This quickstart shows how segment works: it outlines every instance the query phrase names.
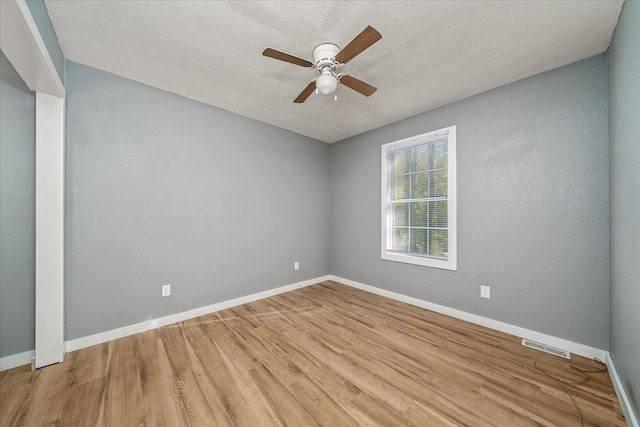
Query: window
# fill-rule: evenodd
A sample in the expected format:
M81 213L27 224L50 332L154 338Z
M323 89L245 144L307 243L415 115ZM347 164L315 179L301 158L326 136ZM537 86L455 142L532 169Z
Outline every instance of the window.
M382 259L452 270L457 270L456 241L456 126L451 127L382 145Z

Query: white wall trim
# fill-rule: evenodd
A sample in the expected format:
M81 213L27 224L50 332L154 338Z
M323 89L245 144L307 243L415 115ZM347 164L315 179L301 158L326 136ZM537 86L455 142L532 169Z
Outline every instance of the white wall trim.
M64 354L64 153L64 122L65 89L25 0L0 0L0 47L29 88L36 92L36 279L36 319L35 350L36 366L40 367L62 361Z
M430 302L401 294L389 291L340 277L331 275L331 280L369 292L436 312L479 325L520 337L529 339L555 347L560 348L579 355L590 358L597 358L604 362L606 355L606 351L585 345L513 325Z
M0 47L27 85L33 91L40 92L59 97L65 97L65 90L62 82L25 0L1 0L0 5L1 30Z
M619 401L628 426L631 427L640 427L640 424L631 404L630 400L628 396L609 352L606 353L606 365Z
M36 238L35 289L35 339L36 367L38 368L63 361L64 355L64 289L65 277L64 214L65 210L64 201L65 185L64 181L65 161L64 117L65 99L36 91L36 220L35 224Z
M266 298L283 293L329 280L330 276L327 275L283 286L269 290L198 308L166 316L103 332L72 340L66 342L66 351L70 352L116 339L155 329L160 327L194 318L229 308Z
M33 350L28 351L0 358L0 371L2 371L28 364L30 364L32 360L35 356L35 351Z

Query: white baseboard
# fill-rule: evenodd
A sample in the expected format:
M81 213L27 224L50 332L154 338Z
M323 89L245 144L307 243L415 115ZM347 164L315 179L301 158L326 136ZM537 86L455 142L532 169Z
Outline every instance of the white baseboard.
M279 294L328 280L331 278L327 275L299 282L269 290L198 308L162 317L91 335L71 340L66 342L66 351L69 352L121 338L143 332L208 314L225 309L266 298Z
M35 350L31 350L26 352L16 354L0 358L0 371L2 371L10 369L27 364L30 364L32 360L35 356Z
M299 282L269 290L206 306L146 321L72 340L65 342L65 350L69 352L121 338L157 328L174 323L190 319L218 311L258 300L328 280L331 276L327 275ZM35 350L0 358L0 371L6 370L30 363L35 355Z
M80 338L66 342L66 351L69 352L164 326L258 300L325 281L332 280L359 289L446 315L503 332L563 349L582 356L606 361L607 366L617 395L629 427L640 427L638 421L609 352L588 346L473 314L375 287L333 275L327 275L218 303L151 320ZM30 364L35 355L35 350L25 352L0 358L0 372L27 364Z
M578 343L495 320L437 304L416 298L389 291L340 277L331 275L331 280L356 288L436 312L479 325L520 337L525 338L565 350L591 359L596 358L604 362L606 355L606 351Z
M609 352L606 353L606 365L619 401L628 426L631 427L640 427L639 419L637 418L625 389L619 376L617 370Z

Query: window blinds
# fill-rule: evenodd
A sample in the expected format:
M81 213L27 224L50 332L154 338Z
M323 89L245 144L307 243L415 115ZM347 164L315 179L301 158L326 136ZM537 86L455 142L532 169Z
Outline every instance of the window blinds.
M388 144L388 174L387 178L390 216L392 232L388 244L388 250L422 256L446 258L448 254L448 152L448 132L432 134L429 138L406 140L396 144Z

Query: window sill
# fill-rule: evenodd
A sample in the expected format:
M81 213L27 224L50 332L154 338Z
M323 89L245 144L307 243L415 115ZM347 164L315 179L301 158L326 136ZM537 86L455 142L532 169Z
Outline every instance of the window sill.
M384 260L429 267L454 271L457 271L457 264L455 259L451 259L451 256L448 260L414 256L407 254L403 254L387 251L383 251L381 257Z

